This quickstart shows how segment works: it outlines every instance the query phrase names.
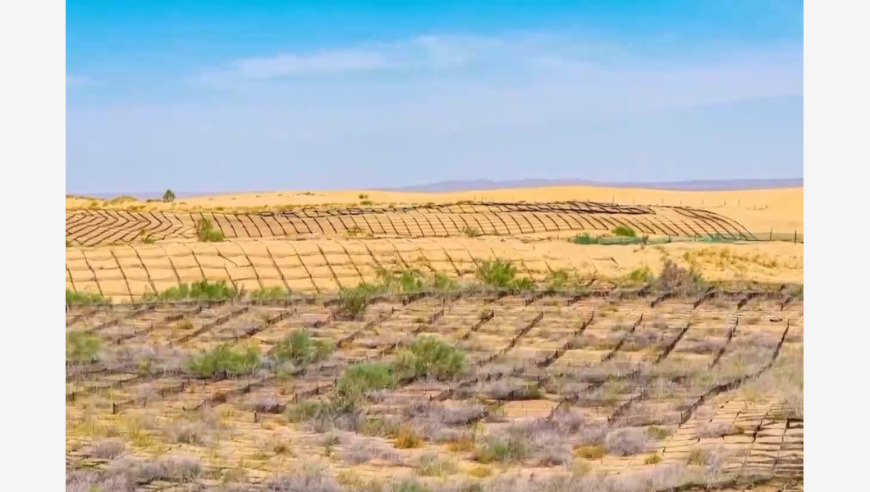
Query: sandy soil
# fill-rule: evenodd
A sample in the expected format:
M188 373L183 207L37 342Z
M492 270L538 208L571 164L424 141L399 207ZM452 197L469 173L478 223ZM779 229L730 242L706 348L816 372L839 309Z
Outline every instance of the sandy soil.
M250 290L279 285L297 291L324 292L355 285L374 276L375 267L387 265L394 269L418 268L426 272L465 277L473 275L475 262L496 258L514 261L521 273L543 281L556 269L603 278L622 278L637 269L647 268L657 274L665 257L696 268L709 280L803 283L803 245L784 242L760 242L745 244L674 243L663 247L615 246L579 246L561 239L539 240L500 237L415 239L318 237L295 241L287 238L232 240L221 243L200 243L190 239L161 240L152 245L134 244L127 246L67 247L67 288L80 291L94 291L115 299L133 299L150 290L162 290L181 282L229 280ZM782 235L803 232L803 188L717 192L693 192L580 187L555 187L446 193L407 193L355 190L328 192L266 192L193 198L171 203L118 200L113 203L68 197L67 208L124 208L136 210L235 209L297 205L341 206L367 204L453 203L466 200L513 201L566 201L573 200L614 201L621 204L682 205L704 208L738 221L754 234L772 231Z
M149 245L104 246L92 248L68 248L66 257L67 289L96 292L119 301L132 299L152 290L162 291L181 282L228 280L250 291L266 287L285 287L297 292L328 292L376 279L376 267L381 266L392 270L417 269L430 274L441 273L454 277L473 278L476 262L498 258L514 262L520 274L545 283L556 269L588 277L617 280L645 267L656 275L667 258L687 267L695 267L707 280L803 283L803 245L784 242L763 242L744 244L676 243L653 247L578 245L563 241L526 242L516 239L483 237L479 238L396 239L320 239L304 241L252 240L215 243L178 242Z
M635 481L634 472L705 471L692 462L693 453L713 448L717 472L743 476L803 477L803 423L783 416L784 405L803 395L788 354L802 354L803 304L757 298L739 308L734 299L712 298L698 310L693 298L671 299L654 306L647 298L612 303L603 297L565 305L544 297L530 303L520 295L495 300L466 298L448 302L430 297L404 304L388 300L369 307L360 320L340 320L321 302L288 307L223 305L207 309L185 306L154 310L74 308L67 315L67 330L97 335L107 349L79 375L67 375L67 462L89 466L97 462L91 454L110 438L123 440L125 457L148 460L168 454L181 454L203 465L199 483L210 487L223 481L260 483L305 464L323 466L348 486L386 477L421 477L424 454L434 453L456 467L440 477L423 477L434 484L509 471L543 478L570 469L592 470ZM316 236L304 240L281 237L206 243L175 237L148 243L66 248L66 289L97 293L116 302L136 300L140 295L199 280L227 280L250 291L277 286L301 293L326 293L376 279L377 268L441 273L470 281L480 260L513 260L519 274L546 285L555 271L620 284L640 270L658 275L666 259L697 270L708 280L803 283L803 244L790 242L674 243L657 246L577 245L564 240L509 237L369 238ZM648 450L625 456L611 452L596 458L580 458L578 434L555 443L566 455L564 466L550 466L534 457L519 463L479 463L458 438L456 450L432 436L408 450L387 434L371 436L345 431L314 432L306 422L290 422L287 413L270 414L254 411L258 402L274 400L287 405L323 390L330 395L336 375L331 369L370 357L385 358L416 330L436 334L466 351L482 376L508 366L521 369L521 377L495 377L492 385L522 383L547 376L542 397L528 401L508 397L487 403L497 418L477 423L474 432L496 435L508 426L551 417L558 402L580 390L590 401L568 409L589 426L612 421L615 430L654 423L657 428ZM594 201L705 208L735 220L752 232L803 233L803 188L728 192L677 192L631 189L556 187L438 194L365 191L256 193L195 198L171 203L119 200L114 203L67 198L67 208L241 211L258 207L375 205L472 201ZM292 380L258 375L190 384L167 368L229 341L255 345L265 352L300 326L311 326L314 338L345 341L323 367L313 366ZM445 391L445 383L419 382L384 393L382 402L365 402L366 413L377 417L404 415L407 404ZM713 395L683 420L684 408L715 385L751 374L776 355L775 346L784 348L775 368L737 390ZM628 364L646 368L663 383L641 394L620 368ZM597 387L558 375L571 371L612 372L615 383ZM158 377L96 370L102 362L132 361ZM728 424L724 435L697 436L713 424ZM562 347L567 347L548 369L537 363ZM409 429L428 428L404 418L401 425ZM96 234L105 234L113 220L102 220ZM368 455L360 464L346 459L355 453ZM458 390L450 404L472 398ZM479 382L469 390L482 393L489 385ZM493 315L481 325L484 304ZM663 384L685 371L680 383ZM652 454L661 459L660 466L647 461ZM649 326L631 324L633 319L648 320Z
M688 206L712 210L737 220L752 231L803 232L803 188L736 191L671 191L630 188L580 187L567 187L525 188L441 193L422 193L358 190L330 191L276 191L206 196L180 199L173 203L120 200L116 202L79 198L67 198L66 208L136 208L140 210L160 209L165 210L215 209L219 207L228 210L248 209L261 207L272 208L296 205L318 206L360 204L364 199L374 204L448 203L467 200L476 201L560 201L583 200L629 204Z
M568 304L544 297L528 304L524 296L507 296L495 301L482 297L449 301L427 298L404 304L390 300L373 304L358 321L329 317L331 307L318 303L288 307L223 305L197 311L191 306L164 306L161 310L79 309L67 314L67 331L92 334L104 342L100 361L67 368L67 463L90 470L107 465L92 453L113 439L125 443L120 457L145 461L169 454L185 456L202 466L197 483L212 488L221 482L262 484L279 474L296 473L312 464L349 488L373 480L415 477L439 491L446 483L480 482L480 476L517 473L542 479L575 471L609 474L625 481L618 490L646 490L630 486L646 473L678 479L677 472L704 472L713 479L777 476L787 480L800 479L803 467L803 425L784 412L803 391L800 376L803 332L803 302L781 306L778 299L755 299L737 310L737 299L712 299L696 309L693 298L673 298L652 307L650 297L617 302L599 298ZM294 402L334 397L335 372L367 358L389 363L396 354L383 351L414 339L416 330L464 350L471 362L470 373L454 381L420 380L379 391L377 398L359 402L367 419L394 422L398 428L418 436L415 444L403 444L385 427L372 426L365 433L293 418ZM265 377L273 368L235 379L186 379L168 369L231 340L239 347L257 347L264 353L303 325L317 339L347 340L321 364L311 364L295 378ZM473 450L484 447L489 436L503 436L534 423L534 433L519 433L528 448L524 460L476 460ZM583 453L599 425L609 433L643 430L640 439L603 440L600 456ZM710 387L755 373L769 361L776 361L775 368L731 391L708 394ZM658 386L624 372L628 359L649 374L670 378L685 375L672 384ZM469 426L467 418L443 419L447 408L486 408L489 415ZM97 369L124 362L152 374L148 377ZM452 466L424 473L424 455L435 456ZM569 348L548 367L535 363L566 343ZM542 393L531 400L511 395L516 389L537 386ZM612 381L599 387L582 375L610 374ZM256 412L265 403L284 406L292 411ZM452 388L453 394L420 407L427 395L440 396ZM480 325L480 312L491 309L494 317ZM628 328L635 319L649 320L631 333ZM514 377L490 377L512 367ZM731 336L727 331L738 315L742 320ZM617 442L641 442L633 451ZM697 459L711 457L709 466L699 466ZM324 393L314 398L310 390L322 387ZM558 404L580 396L578 404ZM646 462L653 453L662 463ZM581 335L575 330L589 319ZM689 403L701 402L686 414Z

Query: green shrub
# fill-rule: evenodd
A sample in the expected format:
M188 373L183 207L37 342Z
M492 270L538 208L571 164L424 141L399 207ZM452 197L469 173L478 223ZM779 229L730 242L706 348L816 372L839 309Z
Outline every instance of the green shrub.
M206 280L202 280L191 284L189 295L191 299L198 300L223 300L237 297L240 293L234 286L230 285L224 280L214 282L210 282Z
M169 301L192 300L225 300L232 299L239 296L240 292L234 286L230 285L224 280L214 282L210 282L206 280L202 280L191 284L183 283L160 292L156 293L146 293L142 296L144 301Z
M144 302L161 301L175 301L189 298L190 290L190 284L178 284L180 285L171 287L161 292L146 292L142 298Z
M476 274L478 279L484 284L491 287L502 290L526 290L534 288L534 284L531 279L525 278L516 278L517 270L511 261L494 260L492 261L484 261L478 267Z
M405 293L416 293L425 290L425 279L422 273L418 270L405 270L400 272L397 276L385 268L380 267L375 270L379 282L369 288L372 293L388 292Z
M399 280L399 285L402 293L415 293L423 291L425 287L423 275L418 271L414 270L402 271Z
M364 312L372 296L382 292L383 286L370 284L364 282L355 288L346 289L342 289L339 294L338 305L338 314L344 317L354 319Z
M548 284L549 289L557 291L567 289L571 284L571 277L569 273L563 269L559 269L551 272Z
M364 206L369 206L373 204L374 203L370 200L362 200L361 199L360 204Z
M235 377L249 374L259 369L261 362L259 350L252 346L242 350L233 350L227 343L204 353L188 361L187 369L199 377L213 377L224 372L229 376Z
M66 305L69 306L97 305L102 304L107 304L108 302L103 296L97 293L89 292L81 292L68 289L66 291Z
M513 289L521 291L525 291L534 290L535 284L532 279L527 277L515 279L513 283Z
M362 286L364 285L372 287L369 288L380 288L386 291L391 290L396 282L396 278L393 272L383 267L379 266L375 268L376 282L375 284L368 284L364 282L359 285Z
M434 337L427 336L418 338L411 346L409 350L401 352L395 364L396 372L406 377L433 377L437 379L446 379L455 377L465 371L467 366L467 359L464 353L458 349Z
M197 237L200 242L221 242L225 240L224 234L219 229L215 229L212 224L210 219L204 218L196 223L196 229Z
M512 263L498 260L492 261L485 261L478 266L477 275L480 281L489 286L504 289L509 287L513 282L516 276L516 268Z
M622 237L629 237L633 238L636 237L636 232L630 227L623 225L621 225L612 230L612 232L615 236Z
M438 291L443 292L448 292L457 290L459 286L458 282L454 279L444 274L439 273L434 276L433 284L433 288Z
M353 319L359 316L366 308L369 300L370 294L357 288L353 289L342 290L339 295L338 313L345 317Z
M628 280L634 283L646 283L652 281L654 278L654 276L648 267L644 266L644 267L632 270L628 275Z
M587 233L582 233L584 234L579 234L569 239L569 242L582 245L598 244L599 241L597 237L593 237Z
M328 417L334 414L334 408L330 402L314 401L304 401L287 407L286 413L287 417L290 422L301 422L321 418Z
M474 459L479 462L485 464L493 462L509 462L520 461L526 458L530 455L530 448L529 444L524 438L516 436L511 436L507 437L495 437L488 439L481 445L476 448L474 454Z
M277 286L267 287L252 291L249 295L252 300L261 301L285 299L290 297L291 291L287 289Z
M390 388L395 387L396 381L392 369L389 365L380 363L358 363L347 368L337 382L336 387L336 392L339 397L345 399L352 401L356 401L364 397L367 392L374 390Z
M334 351L334 346L329 342L317 340L312 340L309 334L305 331L301 330L297 330L276 344L271 353L279 362L291 362L296 365L304 365L319 362L327 358Z
M176 197L174 193L171 189L167 189L163 195L161 199L165 202L172 202L174 201Z
M66 338L66 354L67 362L80 363L95 362L102 347L102 343L99 337L92 334L80 331L72 331L67 333Z

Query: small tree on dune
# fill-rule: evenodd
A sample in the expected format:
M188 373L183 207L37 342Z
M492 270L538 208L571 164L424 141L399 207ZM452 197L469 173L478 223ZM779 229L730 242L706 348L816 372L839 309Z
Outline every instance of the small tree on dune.
M173 202L176 198L174 193L171 189L167 189L162 198L163 202Z

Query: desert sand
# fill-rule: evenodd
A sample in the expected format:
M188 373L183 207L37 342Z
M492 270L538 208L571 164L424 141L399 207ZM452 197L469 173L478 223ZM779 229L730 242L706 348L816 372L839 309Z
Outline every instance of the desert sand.
M108 201L83 198L66 198L66 209L87 208L136 208L142 210L215 210L270 209L291 206L337 206L358 205L364 200L374 205L441 203L453 203L463 201L491 201L514 202L590 201L621 204L685 206L711 210L736 220L752 231L803 232L803 187L765 190L730 191L673 191L630 188L582 187L546 187L439 193L421 193L363 190L325 191L289 191L259 192L180 198L173 203L126 201L112 204Z
M747 244L676 243L654 246L627 245L623 246L577 245L564 240L528 242L493 237L467 238L428 239L322 239L302 241L252 240L203 244L193 241L146 245L139 244L90 248L71 248L67 250L67 289L97 293L117 301L129 301L148 293L159 292L181 283L224 280L250 291L276 286L300 293L327 293L375 280L378 266L394 271L418 270L428 275L443 274L458 278L473 279L476 265L483 261L499 259L515 263L519 274L543 283L559 270L584 277L618 281L643 268L658 273L667 258L686 268L693 267L710 281L803 283L803 246L787 242L762 242Z
M694 236L660 244L577 244L567 239L590 225L591 233L608 235L616 224L636 224L640 235L655 227L776 233L780 239L803 233L803 188L752 191L696 192L571 187L433 194L365 191L251 193L179 199L173 203L67 198L67 460L81 489L133 489L133 483L165 491L178 484L211 489L221 484L240 490L312 490L366 489L393 479L426 483L392 490L438 490L445 485L482 487L509 474L537 481L518 490L544 489L544 481L572 475L578 490L608 485L617 490L640 490L638 484L658 483L656 490L704 490L707 484L776 485L779 491L803 482L802 352L803 344L803 243L797 240L738 240ZM383 282L383 272L425 275L428 287L445 277L459 286L495 286L478 269L492 260L509 261L517 279L534 281L535 293L466 289L457 296L426 296L398 281L388 288L407 296L368 297L360 282ZM537 207L450 207L340 212L334 209L464 201L538 202ZM230 294L194 299L166 295L200 280L232 284ZM409 363L425 356L422 336L438 346L426 350L456 359L450 365ZM547 207L542 202L590 201L650 207ZM217 241L198 234L207 217L220 229ZM387 379L353 376L363 362ZM681 286L685 291L661 283L666 263ZM594 285L605 295L574 295ZM466 233L469 221L480 226L476 234ZM153 293L152 303L132 304ZM559 277L571 287L555 287ZM260 213L281 208L289 213Z
M323 192L286 191L207 196L167 203L129 200L97 201L81 198L67 198L68 221L76 209L100 209L138 211L159 210L190 214L186 216L165 214L176 227L182 219L188 222L182 232L159 236L155 244L143 244L138 225L133 226L124 218L89 217L68 223L67 238L77 242L67 249L67 288L75 291L94 292L115 300L133 300L147 292L160 291L177 284L204 280L226 280L250 290L277 286L300 292L326 292L372 280L376 266L395 270L412 269L461 277L471 276L477 263L495 258L515 262L520 273L539 281L561 269L579 275L618 279L644 267L656 272L667 258L694 268L709 280L803 283L803 245L784 241L764 241L741 244L678 243L655 246L581 246L567 242L572 230L537 238L509 229L499 235L470 238L455 230L450 237L433 237L429 234L413 233L411 238L386 235L354 237L340 231L281 237L283 229L260 223L263 236L241 234L256 225L248 219L233 226L238 234L227 233L227 242L203 243L196 241L193 223L196 212L245 210L252 211L292 206L326 209L339 207L462 202L467 201L525 202L594 201L626 205L685 206L706 210L735 221L756 235L772 231L781 236L803 233L803 188L715 192L668 191L618 188L555 187L444 193L405 193L359 190ZM452 221L449 211L440 213L444 221ZM667 216L669 208L659 208L658 215ZM391 213L401 224L401 210ZM167 231L169 221L155 227ZM217 222L226 227L226 218ZM94 247L79 247L90 242Z

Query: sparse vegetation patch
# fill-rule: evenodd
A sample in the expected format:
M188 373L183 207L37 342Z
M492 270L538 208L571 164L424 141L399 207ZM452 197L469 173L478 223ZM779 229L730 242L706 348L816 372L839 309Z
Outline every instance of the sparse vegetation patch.
M390 388L396 385L396 379L391 366L386 364L372 363L361 363L350 366L338 380L336 387L337 394L342 398L352 401L357 401L366 395L369 391Z
M254 347L247 347L243 349L233 349L227 343L195 357L187 362L187 367L190 372L199 377L209 378L224 374L230 377L236 377L252 373L260 367L261 359L259 350Z
M102 348L102 343L99 337L92 334L80 331L69 331L66 336L66 355L68 363L88 363L96 361Z
M478 266L476 276L485 286L501 290L528 290L534 288L534 282L530 279L526 277L517 278L517 270L515 265L511 261L494 260L481 262Z
M213 282L205 280L188 284L184 283L161 292L155 293L145 293L143 296L143 301L148 302L178 301L187 300L212 301L233 299L242 295L240 291L233 286L229 284L224 280Z
M439 339L429 336L417 338L408 351L401 352L395 364L397 373L407 377L432 377L438 379L446 379L453 378L465 371L467 364L467 360L464 353Z
M225 239L223 232L213 227L211 220L207 218L203 218L196 223L196 231L197 239L201 242L223 242Z
M611 231L614 236L621 237L627 237L632 238L637 237L636 231L630 227L624 225L620 225Z
M275 286L271 287L267 287L251 291L249 295L250 299L257 301L265 301L285 299L289 298L291 295L291 290L280 287Z
M334 346L330 341L317 340L313 340L308 332L301 330L297 330L276 344L271 353L274 358L280 362L291 362L296 365L305 365L322 361L328 357L334 350Z
M66 293L66 306L79 306L96 305L107 304L108 302L103 296L97 293L91 292L74 291L67 288Z

